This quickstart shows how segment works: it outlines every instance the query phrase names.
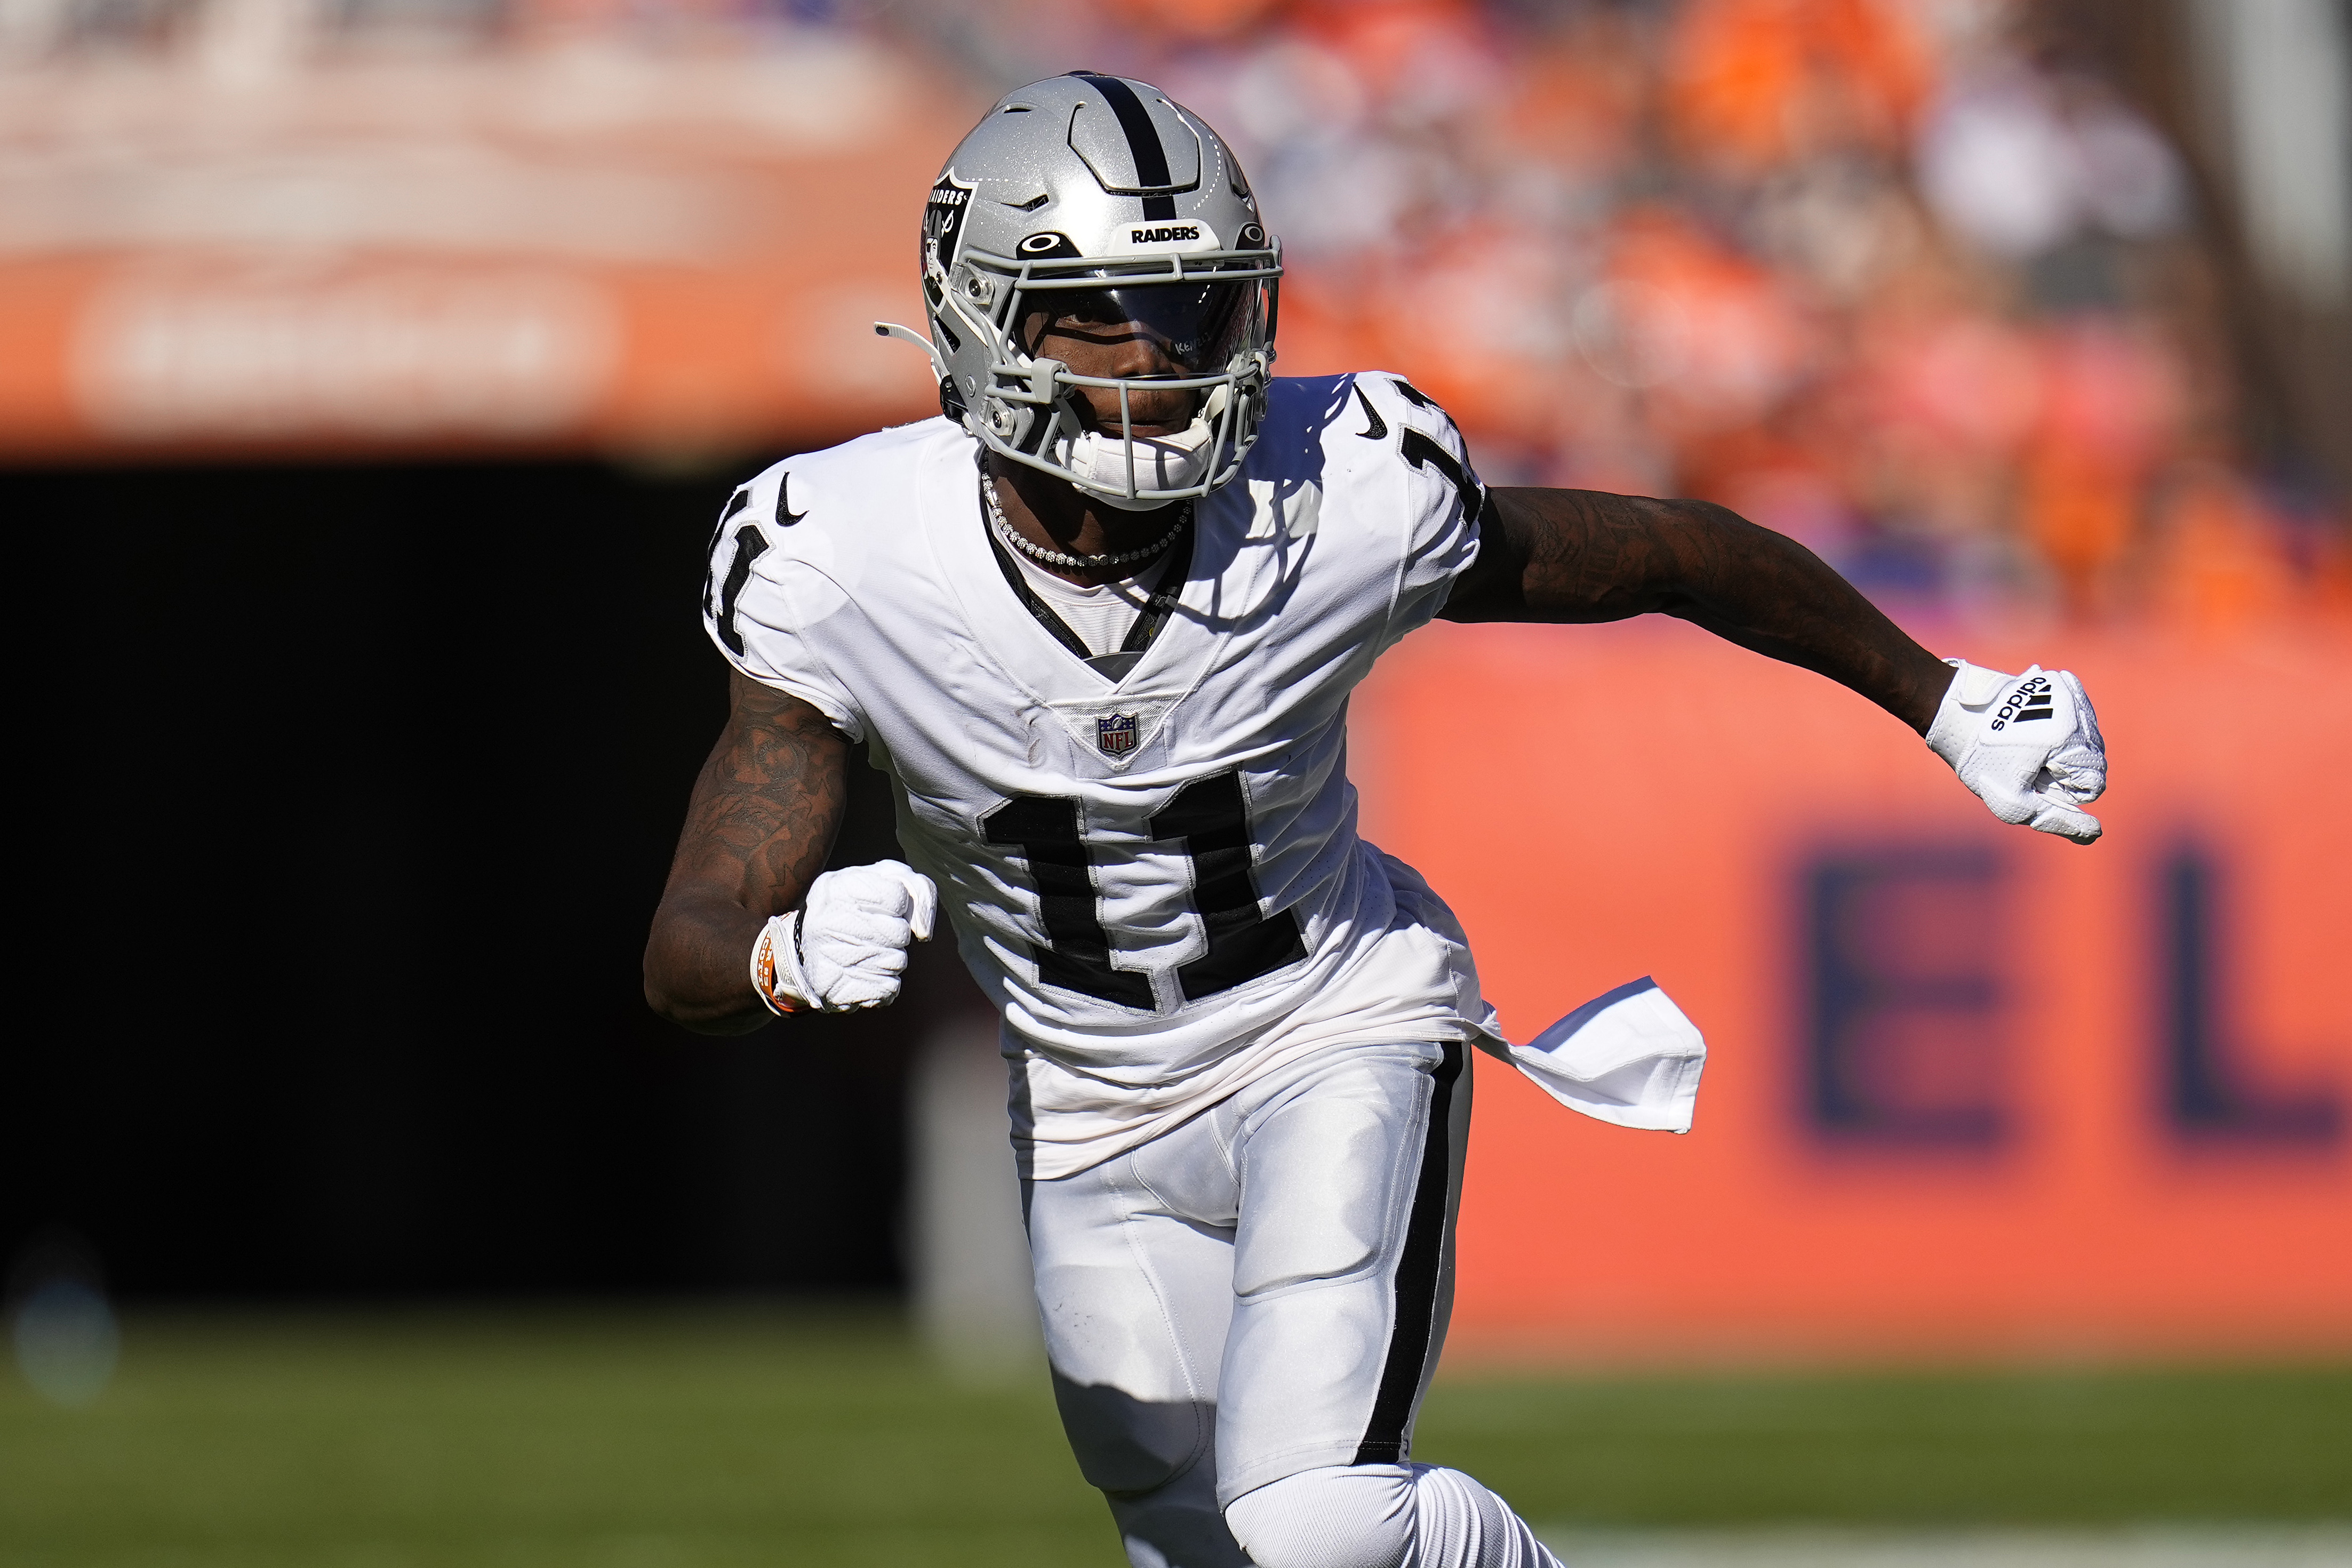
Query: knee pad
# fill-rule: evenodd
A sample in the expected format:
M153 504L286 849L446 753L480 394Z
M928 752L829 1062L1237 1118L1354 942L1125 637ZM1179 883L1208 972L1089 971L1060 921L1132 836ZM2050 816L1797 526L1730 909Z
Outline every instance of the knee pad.
M1211 1449L1215 1420L1214 1405L1200 1401L1150 1401L1137 1398L1117 1386L1079 1384L1055 1370L1051 1376L1056 1405L1082 1476L1091 1485L1110 1493L1145 1493L1169 1484L1198 1465Z
M1462 1472L1422 1464L1320 1468L1303 1472L1245 1494L1225 1509L1226 1525L1257 1568L1559 1568L1556 1559L1496 1495Z
M1412 1485L1405 1466L1328 1467L1301 1472L1244 1494L1225 1509L1225 1523L1256 1568L1405 1568L1412 1542Z
M1560 1568L1556 1560L1521 1520L1494 1493L1461 1471L1413 1463L1403 1468L1409 1475L1412 1499L1413 1551L1409 1568Z
M1414 1568L1523 1568L1517 1556L1511 1552L1510 1527L1518 1523L1493 1493L1462 1472L1416 1463L1406 1467L1413 1491Z

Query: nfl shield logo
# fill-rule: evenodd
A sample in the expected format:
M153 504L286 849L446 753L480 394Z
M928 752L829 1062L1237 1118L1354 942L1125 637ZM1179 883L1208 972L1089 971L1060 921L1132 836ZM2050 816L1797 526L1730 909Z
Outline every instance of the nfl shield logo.
M1106 755L1116 757L1129 753L1137 744L1137 715L1114 713L1097 718L1097 742L1099 750Z

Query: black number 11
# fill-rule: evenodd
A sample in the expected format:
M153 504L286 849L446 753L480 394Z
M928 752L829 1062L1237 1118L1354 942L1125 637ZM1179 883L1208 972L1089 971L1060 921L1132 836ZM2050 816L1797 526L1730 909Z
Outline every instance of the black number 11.
M1149 823L1152 838L1182 841L1192 873L1192 906L1202 921L1208 946L1202 957L1177 968L1179 984L1186 1001L1202 1000L1306 957L1299 924L1289 910L1263 919L1253 877L1250 826L1238 770L1188 784ZM1114 967L1093 881L1091 851L1078 830L1078 802L1066 797L1018 795L982 819L987 842L1018 847L1037 886L1046 942L1029 945L1043 982L1146 1012L1155 1005L1147 974Z

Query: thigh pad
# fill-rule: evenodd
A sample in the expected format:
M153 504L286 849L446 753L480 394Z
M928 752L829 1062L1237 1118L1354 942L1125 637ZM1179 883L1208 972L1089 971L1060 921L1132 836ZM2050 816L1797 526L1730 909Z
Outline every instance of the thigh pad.
M1246 1130L1241 1163L1243 1194L1234 1266L1234 1293L1245 1299L1314 1282L1343 1279L1372 1267L1401 1237L1413 1184L1419 1173L1432 1082L1427 1064L1413 1054L1383 1050L1321 1077L1308 1092L1276 1105Z

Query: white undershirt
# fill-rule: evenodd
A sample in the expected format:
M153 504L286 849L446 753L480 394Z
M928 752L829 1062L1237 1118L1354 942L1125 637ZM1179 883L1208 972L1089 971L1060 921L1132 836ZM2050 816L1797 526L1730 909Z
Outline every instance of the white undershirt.
M1089 587L1076 584L1054 574L1016 549L1006 548L1032 589L1085 644L1089 653L1097 657L1117 652L1147 605L1150 595L1167 569L1169 555L1165 552L1137 575Z

